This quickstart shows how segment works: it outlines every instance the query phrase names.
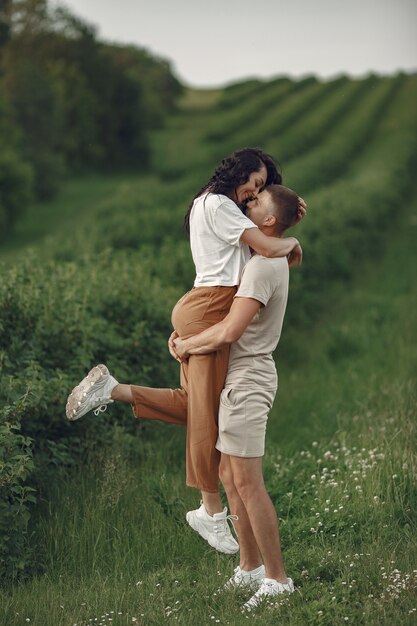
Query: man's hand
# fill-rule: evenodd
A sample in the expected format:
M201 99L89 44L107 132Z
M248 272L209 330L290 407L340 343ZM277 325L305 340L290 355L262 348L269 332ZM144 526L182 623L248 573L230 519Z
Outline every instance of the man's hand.
M177 337L174 341L174 349L176 353L178 358L176 359L181 362L185 361L189 356L185 348L185 340L182 339L177 336Z
M183 360L179 357L179 356L176 350L174 341L179 337L178 333L174 330L171 334L168 340L168 348L171 355L174 359L180 362Z
M298 206L297 223L301 221L305 216L307 212L307 205L305 201L300 197L298 199Z
M298 266L300 266L302 262L303 253L300 244L296 245L298 246L295 246L288 256L288 260L289 266L290 268L294 266L297 261Z

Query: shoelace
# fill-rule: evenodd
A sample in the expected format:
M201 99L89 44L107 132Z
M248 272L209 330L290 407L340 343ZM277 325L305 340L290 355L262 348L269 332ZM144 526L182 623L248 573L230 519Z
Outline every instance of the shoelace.
M230 533L230 529L227 523L228 520L232 521L231 522L236 535L237 535L235 527L233 521L237 521L239 519L237 515L233 515L231 514L227 516L222 520L220 525L215 525L213 528L214 532L218 534L226 534Z
M270 595L269 591L272 586L271 583L267 583L263 582L260 587L250 599L244 606L249 610L257 605L264 600L265 596Z
M242 576L240 573L240 568L238 565L234 570L234 574L229 578L222 588L218 589L218 592L220 592L224 589L228 589L233 588L237 585L240 585L242 581Z
M107 409L107 404L103 404L93 410L94 415L97 416L101 413L106 411Z
M255 596L260 597L264 595L269 593L269 590L274 588L276 586L272 583L264 581L257 592L256 591ZM290 583L278 583L282 586L282 591L287 591L291 592L292 591Z

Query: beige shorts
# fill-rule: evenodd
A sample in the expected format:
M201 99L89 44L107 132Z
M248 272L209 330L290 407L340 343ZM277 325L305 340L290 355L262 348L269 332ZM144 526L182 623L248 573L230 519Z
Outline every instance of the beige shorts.
M219 432L216 447L219 451L232 456L245 457L260 457L264 455L266 426L269 412L272 406L277 389L265 389L261 388L245 389L228 387L223 390L220 398L219 421Z

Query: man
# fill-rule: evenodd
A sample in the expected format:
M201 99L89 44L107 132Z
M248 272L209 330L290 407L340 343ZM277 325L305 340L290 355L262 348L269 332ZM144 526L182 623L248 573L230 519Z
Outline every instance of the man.
M262 464L267 417L277 389L277 376L272 354L279 340L287 302L289 275L288 263L285 258L270 258L254 255L245 267L240 285L229 313L223 321L199 334L184 340L179 338L174 341L176 353L181 360L192 354L203 354L217 350L231 343L228 373L220 404L218 441L216 447L221 452L220 477L226 492L231 513L237 517L235 524L240 546L240 563L231 579L226 584L226 588L259 584L259 588L244 606L248 611L257 606L263 598L294 590L293 581L286 576L281 550L276 512L263 483ZM279 185L272 185L247 204L249 218L268 236L281 237L286 230L297 222L298 196L292 191Z

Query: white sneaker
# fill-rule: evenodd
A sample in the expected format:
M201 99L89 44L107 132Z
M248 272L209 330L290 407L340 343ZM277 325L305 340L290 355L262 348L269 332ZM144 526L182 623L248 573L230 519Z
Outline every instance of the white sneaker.
M234 573L230 579L223 585L223 590L230 590L238 588L246 587L259 586L264 578L265 574L265 570L264 565L260 565L259 567L249 571L242 570L239 565L234 569Z
M78 419L91 410L95 409L95 416L106 410L108 404L114 402L111 398L111 393L114 387L120 383L111 376L108 369L105 365L101 364L92 368L88 374L72 391L68 397L66 407L66 415L69 420L73 421Z
M280 583L274 579L264 578L260 587L256 593L243 605L242 610L245 611L250 611L259 606L266 598L270 598L285 593L291 593L295 591L292 579L288 578L288 583Z
M239 545L232 535L228 524L228 520L234 520L239 519L234 515L228 515L226 506L221 513L217 513L210 517L202 503L199 509L187 512L186 519L189 525L214 548L219 551L228 554L233 554L239 551Z

